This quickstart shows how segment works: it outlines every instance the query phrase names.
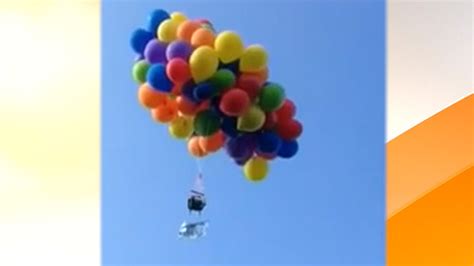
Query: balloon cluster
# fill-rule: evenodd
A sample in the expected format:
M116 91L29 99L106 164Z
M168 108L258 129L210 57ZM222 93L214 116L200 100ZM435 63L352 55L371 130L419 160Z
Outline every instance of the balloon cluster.
M263 46L255 44L245 47L239 35L231 31L216 32L212 24L206 19L189 19L180 12L169 13L160 9L154 11L149 15L146 28L140 28L134 31L131 38L131 46L137 55L132 72L134 80L139 84L138 99L143 106L150 110L154 120L168 125L169 132L174 138L187 140L189 153L196 157L202 157L214 153L223 148L236 164L243 167L245 176L252 181L264 180L268 172L268 161L278 158L291 158L298 152L297 138L302 134L302 125L295 117L296 109L294 103L285 96L285 91L279 84L268 81L267 54Z

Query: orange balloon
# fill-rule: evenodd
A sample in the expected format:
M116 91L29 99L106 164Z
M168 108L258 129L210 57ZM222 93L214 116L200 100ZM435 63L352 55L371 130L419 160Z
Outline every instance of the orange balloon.
M153 108L157 108L158 106L165 105L167 100L167 95L161 92L155 90L151 88L148 84L144 83L139 88L138 93L138 97L139 101L144 107L152 109Z
M198 107L198 106L191 101L187 99L183 96L179 96L176 98L177 110L184 115L191 116L196 114Z
M188 150L190 154L196 157L203 157L207 155L207 152L202 149L199 144L199 137L194 136L196 137L191 137L188 141Z
M169 101L167 105L160 106L151 110L153 119L159 122L164 123L168 123L172 121L177 115L177 110L176 105L173 104L173 101Z
M192 35L191 42L192 46L197 47L204 46L208 46L213 47L215 38L215 36L213 32L209 30L204 28L200 28L195 31Z
M209 153L218 151L224 144L225 142L225 136L222 131L218 131L218 132L208 137L199 137L199 144L202 150Z
M192 21L183 21L178 27L177 31L177 35L178 39L183 40L189 42L191 42L191 39L193 34L196 30L200 28L200 24L198 22Z
M261 71L256 73L257 77L258 75L265 83L268 80L269 76L269 71L267 66L266 68Z

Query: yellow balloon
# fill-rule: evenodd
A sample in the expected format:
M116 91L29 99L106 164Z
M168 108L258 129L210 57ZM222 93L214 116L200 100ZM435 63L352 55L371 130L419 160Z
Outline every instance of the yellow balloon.
M254 132L258 130L264 125L266 116L264 112L259 107L255 106L251 106L243 115L238 118L237 123L237 129L241 131L248 132Z
M259 45L251 45L246 48L240 60L240 70L243 72L258 72L263 70L267 67L267 63L268 57L266 52L263 46Z
M196 82L200 82L205 80L213 76L213 74L217 71L219 63L218 57L216 51L211 48L212 47L206 46L201 46L194 51L191 56L189 62L191 73L193 78Z
M187 20L187 18L183 13L179 12L173 12L170 16L172 21L173 21L178 25Z
M193 119L188 117L177 117L170 123L169 128L169 132L172 137L179 139L185 139L192 135L193 129Z
M258 182L264 180L268 173L269 169L268 162L264 159L260 157L254 157L247 161L243 168L245 177L250 181L254 182Z
M224 31L217 36L214 42L214 46L219 57L223 63L228 63L236 60L240 58L244 52L244 45L239 35L233 32L229 31Z
M177 39L177 30L178 24L171 19L166 19L166 20L162 22L158 28L157 33L158 39L163 42L168 43L173 41Z

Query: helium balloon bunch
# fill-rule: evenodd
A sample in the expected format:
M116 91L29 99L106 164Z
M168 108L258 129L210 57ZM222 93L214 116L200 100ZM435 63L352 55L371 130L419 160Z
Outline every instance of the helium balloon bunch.
M296 111L295 104L286 97L283 87L268 80L268 54L262 45L254 44L246 47L238 34L231 31L216 32L212 24L206 19L189 19L180 12L169 13L160 9L154 11L149 15L146 28L140 28L134 31L131 38L131 46L137 55L132 72L134 80L139 84L138 99L143 106L149 109L154 120L168 125L169 132L174 138L186 140L190 154L196 157L203 157L223 149L243 170L248 180L257 182L262 180L267 176L269 169L268 162L277 158L292 158L298 151L297 138L302 134L302 124L295 119Z

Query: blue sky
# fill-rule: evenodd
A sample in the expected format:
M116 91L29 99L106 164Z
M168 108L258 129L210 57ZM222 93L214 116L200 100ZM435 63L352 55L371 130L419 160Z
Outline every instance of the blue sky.
M102 5L102 222L103 261L105 265L153 265L176 264L196 265L252 263L258 265L275 263L293 265L304 263L311 265L343 264L382 265L385 260L385 149L384 145L385 93L385 5L383 1L280 1L276 2L172 1L104 1ZM251 184L244 179L240 169L221 152L203 161L209 205L203 216L211 221L208 237L195 242L177 240L177 230L182 221L187 219L186 198L196 172L196 163L188 154L184 143L170 138L166 128L152 121L148 113L138 105L136 95L137 87L130 75L134 55L129 45L129 36L136 27L145 26L146 15L155 8L183 12L191 18L205 17L211 20L218 31L230 29L239 32L246 44L258 43L265 46L269 54L270 79L284 85L287 94L297 105L297 117L304 125L299 154L292 160L277 160L271 164L271 172L265 183Z

